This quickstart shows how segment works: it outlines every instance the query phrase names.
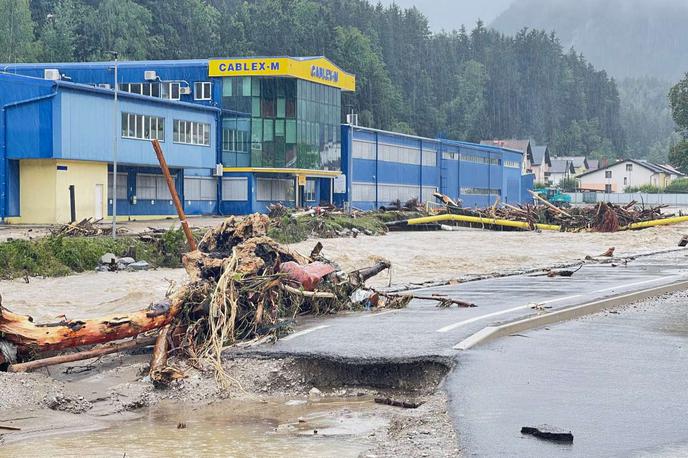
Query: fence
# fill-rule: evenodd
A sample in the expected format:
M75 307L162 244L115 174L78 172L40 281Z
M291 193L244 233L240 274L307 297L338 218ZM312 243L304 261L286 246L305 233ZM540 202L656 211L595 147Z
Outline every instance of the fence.
M674 207L688 207L688 193L681 194L675 193L643 193L639 192L633 193L612 193L590 192L584 193L567 193L572 199L572 204L590 204L600 202L605 202L617 204L627 204L634 200L641 204L652 205L668 205Z

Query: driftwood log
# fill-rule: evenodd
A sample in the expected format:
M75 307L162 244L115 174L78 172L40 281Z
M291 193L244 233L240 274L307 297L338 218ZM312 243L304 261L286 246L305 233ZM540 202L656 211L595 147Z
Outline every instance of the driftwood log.
M17 346L19 354L29 354L60 350L73 347L98 344L135 336L148 331L160 328L172 321L182 307L186 290L182 289L169 299L152 305L146 309L128 314L123 314L88 320L64 320L54 323L36 324L32 317L14 313L0 306L0 332L5 340Z

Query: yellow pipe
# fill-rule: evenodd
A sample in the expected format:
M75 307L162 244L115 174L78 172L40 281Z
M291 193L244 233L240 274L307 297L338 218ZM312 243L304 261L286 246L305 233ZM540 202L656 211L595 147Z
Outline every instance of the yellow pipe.
M417 218L407 220L407 224L411 225L426 224L444 221L457 221L464 222L487 225L492 225L510 227L525 229L531 229L531 226L527 222L488 218L461 215L446 214L434 216ZM560 231L561 227L557 225L541 224L535 224L535 228L542 230Z
M680 224L678 223L688 222L688 216L681 216L677 217L673 217L661 219L642 222L633 223L627 226L625 229L640 229L658 226L667 225Z

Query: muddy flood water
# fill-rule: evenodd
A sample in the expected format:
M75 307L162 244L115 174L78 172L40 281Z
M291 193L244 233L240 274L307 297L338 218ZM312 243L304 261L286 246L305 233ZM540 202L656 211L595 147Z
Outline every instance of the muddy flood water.
M35 437L23 442L11 443L0 447L0 456L33 457L39 451L41 456L92 456L115 457L180 456L220 456L235 457L276 456L315 457L356 457L371 446L371 432L386 425L387 421L381 413L381 407L375 404L371 398L357 400L324 400L320 402L309 402L298 400L265 403L238 401L219 401L209 405L195 406L166 402L150 408L138 420L114 421L110 428L76 434Z

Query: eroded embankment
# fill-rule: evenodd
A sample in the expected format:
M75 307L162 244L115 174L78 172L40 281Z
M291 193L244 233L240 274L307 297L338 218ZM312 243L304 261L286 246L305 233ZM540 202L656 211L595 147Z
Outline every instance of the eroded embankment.
M211 372L200 372L179 362L187 376L166 390L156 390L145 376L149 355L127 354L53 367L48 371L29 374L0 374L3 392L0 402L0 424L22 428L17 431L1 431L0 443L21 445L30 443L32 447L43 445L56 452L71 438L77 443L83 434L97 434L98 442L107 441L109 431L122 428L142 417L153 418L163 405L183 417L183 412L202 410L227 401L229 411L271 410L275 406L309 405L314 418L341 423L347 428L337 433L341 439L363 434L362 446L378 456L421 455L429 450L435 451L432 455L453 455L456 450L456 438L447 412L445 392L438 388L451 367L451 361L442 359L392 360L346 360L317 357L226 357L223 365L228 373L229 387L221 389ZM301 441L304 427L295 410L281 409L268 421L286 435L279 440ZM204 420L190 415L189 422L201 427ZM400 402L419 407L405 408L394 406ZM393 405L374 403L375 398L384 402L389 401ZM271 437L266 433L265 444L270 444ZM357 448L354 456L364 450ZM234 417L228 414L227 423Z

